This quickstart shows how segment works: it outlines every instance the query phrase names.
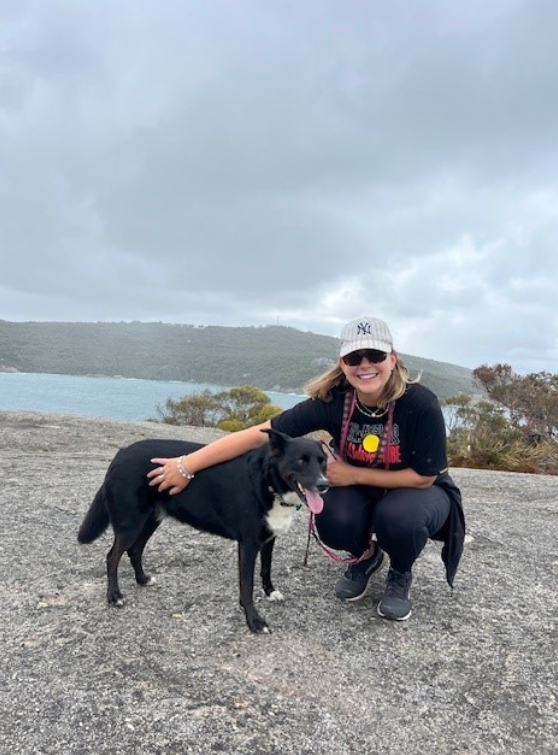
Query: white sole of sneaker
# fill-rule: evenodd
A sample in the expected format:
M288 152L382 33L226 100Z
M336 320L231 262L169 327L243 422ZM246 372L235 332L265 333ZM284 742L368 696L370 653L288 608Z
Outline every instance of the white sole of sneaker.
M380 603L377 607L377 612L380 617L390 620L397 621L406 621L412 614L412 609L404 616L400 617L382 613L380 606Z
M372 576L367 584L365 589L360 595L352 597L344 598L339 598L342 602L347 603L357 602L365 598L370 591L371 587L370 583Z

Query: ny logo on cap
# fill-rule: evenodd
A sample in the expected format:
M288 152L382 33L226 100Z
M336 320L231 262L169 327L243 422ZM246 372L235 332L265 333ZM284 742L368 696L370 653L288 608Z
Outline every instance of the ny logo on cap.
M357 335L363 334L364 335L371 335L372 331L370 323L366 321L365 321L358 323L357 330Z

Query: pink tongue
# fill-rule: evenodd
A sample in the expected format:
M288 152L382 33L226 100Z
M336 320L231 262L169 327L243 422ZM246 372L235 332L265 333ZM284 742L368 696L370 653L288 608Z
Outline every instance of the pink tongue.
M306 502L311 512L315 514L319 514L323 510L324 502L320 495L312 491L305 489Z

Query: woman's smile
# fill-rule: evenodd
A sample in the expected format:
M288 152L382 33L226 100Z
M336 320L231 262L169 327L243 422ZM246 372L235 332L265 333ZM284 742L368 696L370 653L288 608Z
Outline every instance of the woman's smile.
M371 405L376 403L381 396L384 389L389 380L396 359L393 354L389 354L387 359L379 363L370 362L364 355L359 365L355 366L351 366L346 364L340 359L340 365L348 382L357 392L363 402Z

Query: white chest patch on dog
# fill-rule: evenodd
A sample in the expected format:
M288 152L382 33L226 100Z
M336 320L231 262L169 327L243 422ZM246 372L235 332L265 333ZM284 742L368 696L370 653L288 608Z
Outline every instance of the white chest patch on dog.
M277 497L274 498L273 506L268 513L266 518L267 524L271 531L276 535L285 534L291 527L294 517L294 507L300 503L297 494L291 491L283 496L283 501L289 505L281 505L281 499Z

